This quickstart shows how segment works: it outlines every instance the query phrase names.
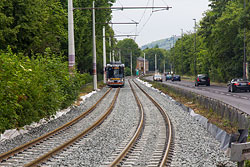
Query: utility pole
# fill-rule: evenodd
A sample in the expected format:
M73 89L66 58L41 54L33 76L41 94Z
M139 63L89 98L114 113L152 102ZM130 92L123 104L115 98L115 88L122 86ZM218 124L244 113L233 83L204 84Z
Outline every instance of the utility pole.
M110 62L112 61L111 58L111 50L112 52L111 47L111 37L109 37L109 41L110 51L110 55L109 57L110 59L109 58Z
M131 77L132 75L132 50L130 53L131 65Z
M193 19L195 24L194 31L195 38L194 41L194 57L195 55L194 62L194 72L196 77L197 75L196 62L197 61L196 52L196 19Z
M182 75L184 73L183 68L183 63L184 59L183 52L183 29L181 29L181 61L182 59L181 63L182 62L181 69Z
M106 84L106 48L105 33L105 26L103 26L103 83Z
M121 58L121 52L119 48L119 61L121 62L122 61Z
M93 22L93 78L94 90L97 90L97 78L96 63L96 44L95 29L95 1L93 1L93 8L92 12Z
M164 69L163 73L165 74L165 59L164 62Z
M171 75L173 73L172 70L172 63L173 63L171 59L170 71ZM170 42L170 58L171 56L171 50L172 46Z
M70 74L71 72L72 74L75 64L75 53L74 36L74 28L73 11L73 4L72 0L68 0L68 46L69 52L68 59L69 63L68 65Z
M112 50L112 54L113 62L115 62L114 53L115 55L114 50Z
M157 73L157 55L155 53L155 73Z
M175 35L173 35L173 56L174 60L173 65L173 72L175 75Z
M246 26L244 22L244 55L243 70L243 78L245 81L248 77L246 74L248 73L246 72L247 70L247 68L246 64L247 66L246 60ZM246 8L246 0L244 0L244 12Z
M145 67L146 69L145 60L145 52L144 55L144 69L143 67L144 71L144 76L146 74L146 70Z

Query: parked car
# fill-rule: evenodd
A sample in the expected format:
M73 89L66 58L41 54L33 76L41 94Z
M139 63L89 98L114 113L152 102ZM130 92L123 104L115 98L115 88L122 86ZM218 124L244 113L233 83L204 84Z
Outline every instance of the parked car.
M237 78L233 79L229 82L227 86L228 86L228 92L236 92L238 90L242 90L249 91L250 93L250 81L243 80L242 78Z
M161 81L162 83L162 78L161 74L157 73L155 75L154 73L153 80L156 81Z
M210 79L207 74L198 74L195 81L195 86L203 85L210 86Z
M172 80L173 81L181 81L181 79L180 75L173 75Z
M166 77L166 82L168 80L172 80L172 75L171 74L167 74Z

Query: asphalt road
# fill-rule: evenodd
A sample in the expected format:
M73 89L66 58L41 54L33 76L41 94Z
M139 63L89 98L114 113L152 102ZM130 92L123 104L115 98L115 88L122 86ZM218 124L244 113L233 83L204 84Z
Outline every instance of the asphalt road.
M193 86L195 85L194 82L186 81L180 81L182 82L177 81L171 82L173 81L165 81L165 77L163 77L164 79L162 83L168 85L177 87L191 91L208 97L222 101L232 106L237 108L246 113L250 115L250 92L246 92L242 91L241 92L237 92L231 93L233 92L228 92L228 89L225 84L225 86L217 86L212 84L209 86L205 86L201 85L197 87ZM152 76L148 77L146 77L146 79L153 80Z

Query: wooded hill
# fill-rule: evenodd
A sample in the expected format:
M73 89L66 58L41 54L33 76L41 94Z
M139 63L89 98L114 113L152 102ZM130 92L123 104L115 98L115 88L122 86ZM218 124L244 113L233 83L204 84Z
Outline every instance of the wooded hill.
M148 44L142 46L141 49L143 50L147 48L159 48L167 50L169 50L174 46L176 42L180 37L181 36L175 36L173 37L167 38L155 41Z

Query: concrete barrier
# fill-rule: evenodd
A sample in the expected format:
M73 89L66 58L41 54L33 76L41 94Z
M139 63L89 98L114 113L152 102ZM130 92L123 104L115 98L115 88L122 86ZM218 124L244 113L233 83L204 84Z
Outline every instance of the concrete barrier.
M239 129L248 129L250 125L250 115L249 115L234 107L219 100L214 99L183 89L172 86L166 85L167 84L163 84L161 85L167 89L167 90L172 92L178 95L182 96L199 104L209 110L211 110L223 118L224 118L237 125Z

